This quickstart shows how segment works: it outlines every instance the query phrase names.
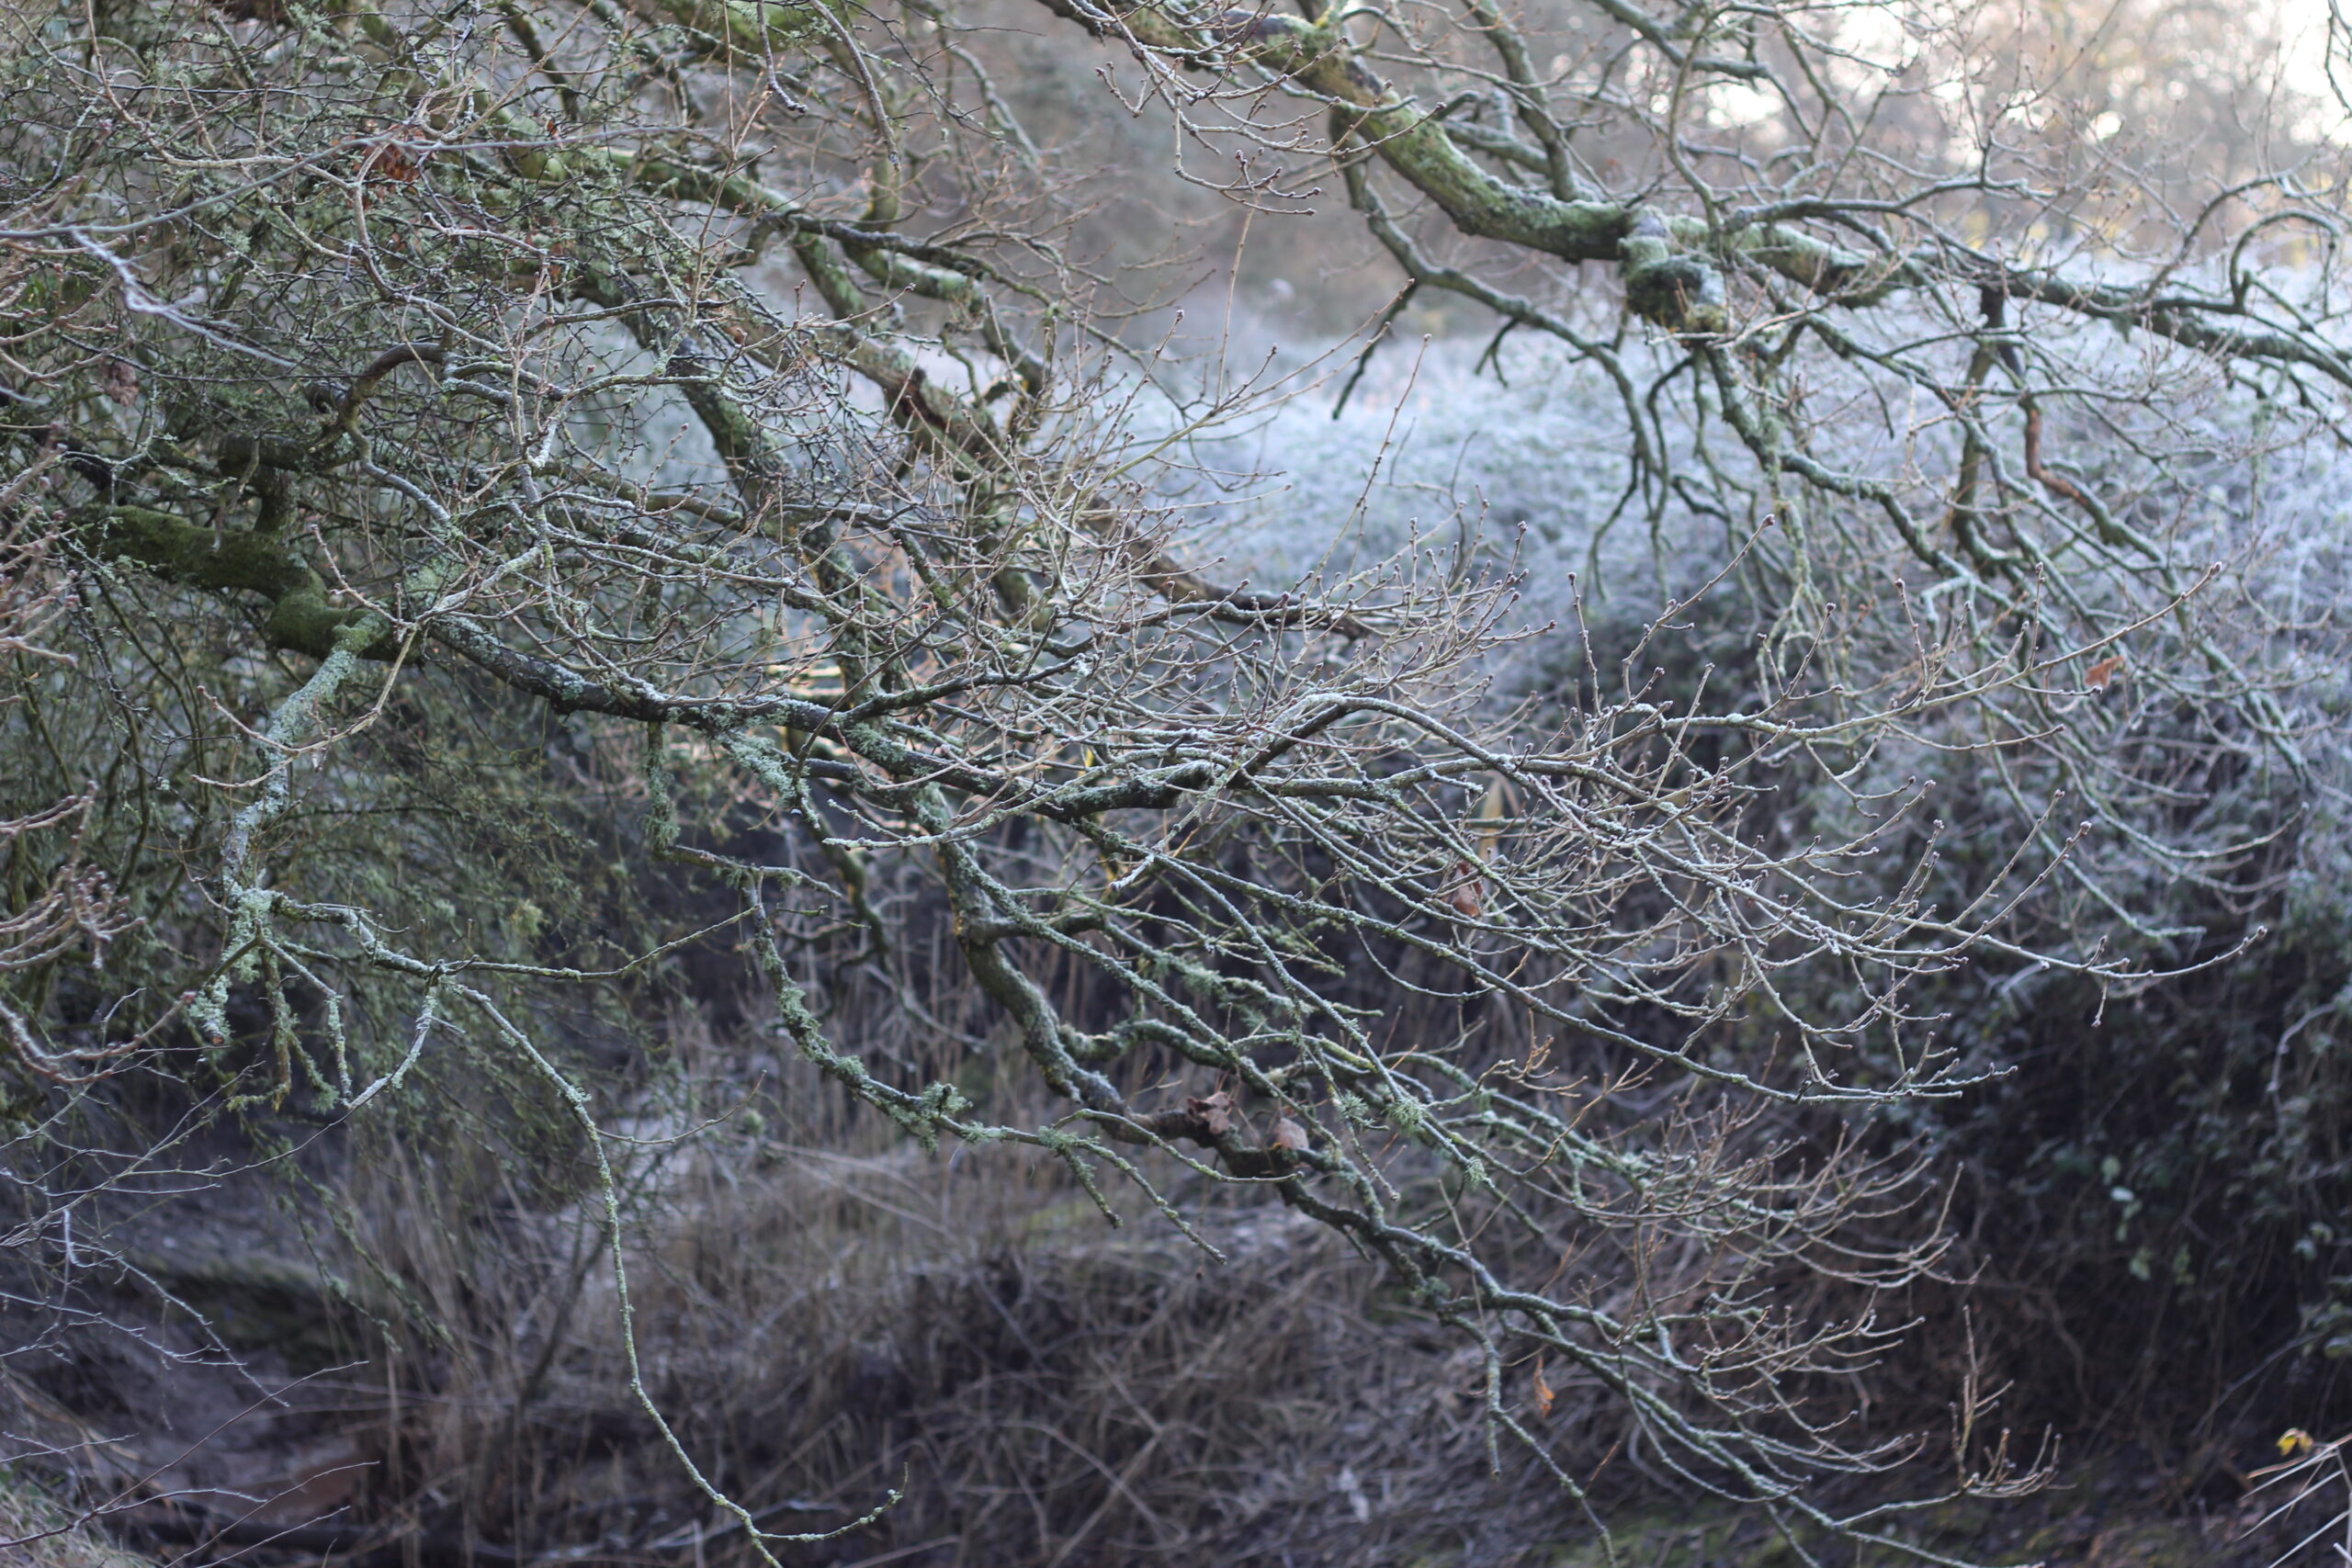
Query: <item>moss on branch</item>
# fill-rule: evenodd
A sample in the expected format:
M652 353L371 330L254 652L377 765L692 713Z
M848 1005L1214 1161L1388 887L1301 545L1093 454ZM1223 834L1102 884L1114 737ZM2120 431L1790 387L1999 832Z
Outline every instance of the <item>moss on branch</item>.
M284 539L269 533L201 526L167 513L138 506L116 505L98 509L88 517L96 553L105 558L133 563L177 583L218 592L243 591L258 593L271 602L263 634L270 645L323 660L333 650L339 633L365 611L333 604L323 578L292 554ZM393 657L395 640L387 635L365 649L363 657L381 660Z

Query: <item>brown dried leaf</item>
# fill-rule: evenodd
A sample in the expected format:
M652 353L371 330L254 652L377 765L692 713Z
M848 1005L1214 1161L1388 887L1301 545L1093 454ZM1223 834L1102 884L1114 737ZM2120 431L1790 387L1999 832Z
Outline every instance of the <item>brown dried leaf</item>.
M1277 1120L1272 1130L1272 1146L1302 1153L1310 1145L1307 1132L1296 1122L1285 1116Z
M1234 1103L1229 1094L1221 1090L1204 1099L1193 1098L1187 1100L1187 1110L1202 1122L1204 1132L1212 1138L1221 1138L1231 1130L1234 1123Z
M1544 1375L1543 1356L1539 1354L1534 1368L1532 1388L1539 1417L1549 1418L1556 1399L1556 1393L1548 1383Z
M1477 867L1468 861L1457 861L1447 872L1448 880L1441 888L1440 895L1443 901L1464 919L1476 919L1483 916L1486 895L1486 883Z
M2091 665L2084 676L2087 686L2093 692L2103 692L2124 672L2126 665L2125 658L2119 654L2107 657Z
M363 176L413 183L421 175L421 166L398 141L388 138L371 144L362 161Z

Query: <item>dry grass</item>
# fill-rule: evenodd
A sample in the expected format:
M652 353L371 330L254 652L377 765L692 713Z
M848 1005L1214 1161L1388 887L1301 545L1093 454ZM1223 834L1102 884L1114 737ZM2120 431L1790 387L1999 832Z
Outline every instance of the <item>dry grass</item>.
M905 1498L873 1525L798 1554L808 1562L861 1562L895 1551L933 1563L1371 1561L1362 1553L1461 1549L1501 1533L1525 1543L1573 1529L1566 1499L1528 1477L1495 1483L1478 1409L1480 1368L1408 1314L1384 1307L1375 1272L1315 1224L1249 1193L1209 1204L1204 1233L1227 1258L1221 1264L1149 1215L1115 1230L1058 1167L1001 1152L865 1154L731 1138L673 1167L643 1206L631 1285L647 1387L711 1480L784 1532L838 1529L901 1488ZM531 1222L536 1259L495 1277L538 1281L523 1301L456 1285L477 1272L430 1235L400 1243L413 1277L438 1277L477 1332L411 1352L436 1385L405 1415L375 1486L379 1511L458 1514L528 1552L593 1545L616 1561L736 1562L751 1556L738 1529L704 1500L627 1396L614 1286L575 1217Z
M632 1180L630 1279L648 1389L710 1478L778 1531L835 1530L901 1489L904 1499L871 1524L778 1555L808 1565L1179 1564L1597 1564L1607 1560L1558 1490L1521 1467L1490 1473L1478 1365L1396 1298L1331 1234L1249 1190L1193 1193L1220 1264L1148 1213L1114 1230L1060 1167L1004 1149L929 1155L812 1113L792 1144L729 1123L673 1149L649 1148ZM237 1342L242 1369L194 1357L111 1362L113 1408L170 1408L181 1434L238 1417L148 1488L191 1495L124 1519L161 1562L351 1568L490 1568L520 1562L729 1568L752 1557L740 1529L703 1497L628 1395L608 1262L581 1211L486 1198L499 1173L446 1150L402 1149L368 1162L364 1238L414 1298L394 1330L269 1404L253 1397L315 1369L319 1350L267 1325ZM1664 1486L1600 1404L1565 1392L1552 1417L1601 1483L1633 1562L1690 1567L1776 1562L1768 1525ZM2116 1556L2154 1529L2146 1495L2094 1480L1997 1513L1984 1508L1923 1522L1962 1551L1994 1562L2256 1562L2223 1535L2165 1528L2207 1557ZM246 1238L270 1323L333 1313L323 1293L298 1310L286 1281L292 1233L273 1233L258 1183L216 1209L218 1240ZM172 1453L133 1444L84 1480L84 1504ZM237 1268L210 1251L181 1272L225 1291ZM125 1558L32 1558L36 1568L127 1568ZM228 1325L241 1303L217 1294L204 1303ZM186 1322L153 1330L196 1344ZM86 1531L55 1549L98 1548Z

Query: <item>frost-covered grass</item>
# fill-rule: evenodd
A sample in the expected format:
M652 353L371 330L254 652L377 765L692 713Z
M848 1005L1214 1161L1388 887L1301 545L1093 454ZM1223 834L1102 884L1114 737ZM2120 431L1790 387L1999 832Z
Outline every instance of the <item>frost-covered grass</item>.
M1333 410L1351 362L1334 350L1256 413L1204 434L1186 450L1200 471L1175 476L1168 492L1193 513L1180 538L1188 557L1270 591L1332 581L1414 549L1450 568L1466 543L1485 569L1516 568L1531 620L1564 619L1577 592L1590 604L1597 586L1614 614L1638 614L1715 574L1762 513L1758 494L1732 498L1733 515L1702 516L1676 499L1657 509L1624 493L1630 472L1625 407L1600 371L1544 344L1516 344L1482 368L1477 340L1385 347L1335 418ZM2097 423L2052 421L2052 463L2096 489L2190 581L2219 567L2199 592L2202 621L2240 658L2321 688L2341 686L2331 625L2352 596L2352 458L2331 438L2257 400L2183 374L2174 406L2099 408ZM1916 515L1938 523L1956 460L1951 429L1915 408L1867 406L1855 389L1829 384L1820 399L1847 398L1819 434L1820 455L1853 472L1898 479ZM2119 623L2161 601L2153 561L2119 550L2120 574L2045 525L2067 587ZM1934 581L1874 511L1815 496L1816 533L1847 558L1922 591ZM1699 441L1736 479L1754 483L1754 468L1721 424L1703 430L1672 397L1660 400L1658 435L1687 474ZM2110 350L2114 383L2162 381L2134 345ZM2061 524L2082 521L2036 488L2028 490ZM2173 634L2167 623L2145 630L2150 649Z
M1466 530L1489 554L1516 547L1532 574L1552 575L1580 569L1590 540L1623 498L1628 470L1622 410L1606 386L1541 351L1505 355L1503 376L1474 368L1477 344L1440 342L1417 354L1392 348L1377 358L1342 408L1345 363L1240 429L1195 444L1199 460L1228 472L1263 475L1246 498L1212 511L1211 534L1229 556L1268 581L1382 559L1416 543L1449 551L1459 547Z

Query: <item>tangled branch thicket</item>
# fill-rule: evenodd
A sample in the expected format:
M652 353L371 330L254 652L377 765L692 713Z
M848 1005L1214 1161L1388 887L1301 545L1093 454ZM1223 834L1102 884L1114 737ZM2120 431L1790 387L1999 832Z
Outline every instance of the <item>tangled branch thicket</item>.
M2224 886L2289 818L2310 770L2299 680L2335 647L2324 615L2243 636L2245 540L2175 527L2173 498L2253 451L2337 426L2352 376L2335 258L2341 191L2323 138L2288 173L2230 171L2209 191L2075 134L1998 13L1919 5L1255 11L1051 0L1054 25L1261 209L1330 174L1408 285L1464 295L1600 369L1624 408L1623 516L1722 532L1702 582L1611 647L1521 614L1520 580L1460 540L1256 585L1202 565L1180 490L1247 484L1195 457L1268 393L1132 346L1144 307L1077 250L1076 150L1038 145L989 67L994 13L741 1L168 6L109 0L6 12L0 130L7 637L6 1024L22 1283L66 1334L107 1216L231 1157L274 1162L350 1252L351 1295L389 1324L434 1315L352 1212L371 1147L457 1135L493 1152L478 1180L594 1218L628 1384L739 1551L770 1561L797 1542L668 1425L630 1335L632 1219L659 1211L654 1156L702 1094L651 1040L693 1001L746 1042L765 1034L925 1148L1057 1160L1100 1207L1185 1227L1216 1186L1257 1190L1334 1231L1476 1353L1486 1425L1583 1504L1593 1460L1549 1417L1565 1390L1597 1395L1640 1465L1765 1510L1806 1552L1822 1533L1905 1544L1882 1501L1846 1506L1817 1483L1896 1465L1918 1445L1859 1419L1851 1378L1888 1340L1873 1302L1936 1263L1907 1158L1832 1122L1970 1085L1917 991L1973 959L2140 987L2177 960L2116 860ZM1736 669L1655 676L1695 598L1733 583L1762 617ZM2194 804L2219 773L2277 775L2271 817L2216 824ZM1955 1485L1978 1495L2025 1485L1996 1444L1966 1446ZM1975 802L1963 853L1939 850L1938 788ZM1572 676L1522 691L1497 672L1563 648Z

